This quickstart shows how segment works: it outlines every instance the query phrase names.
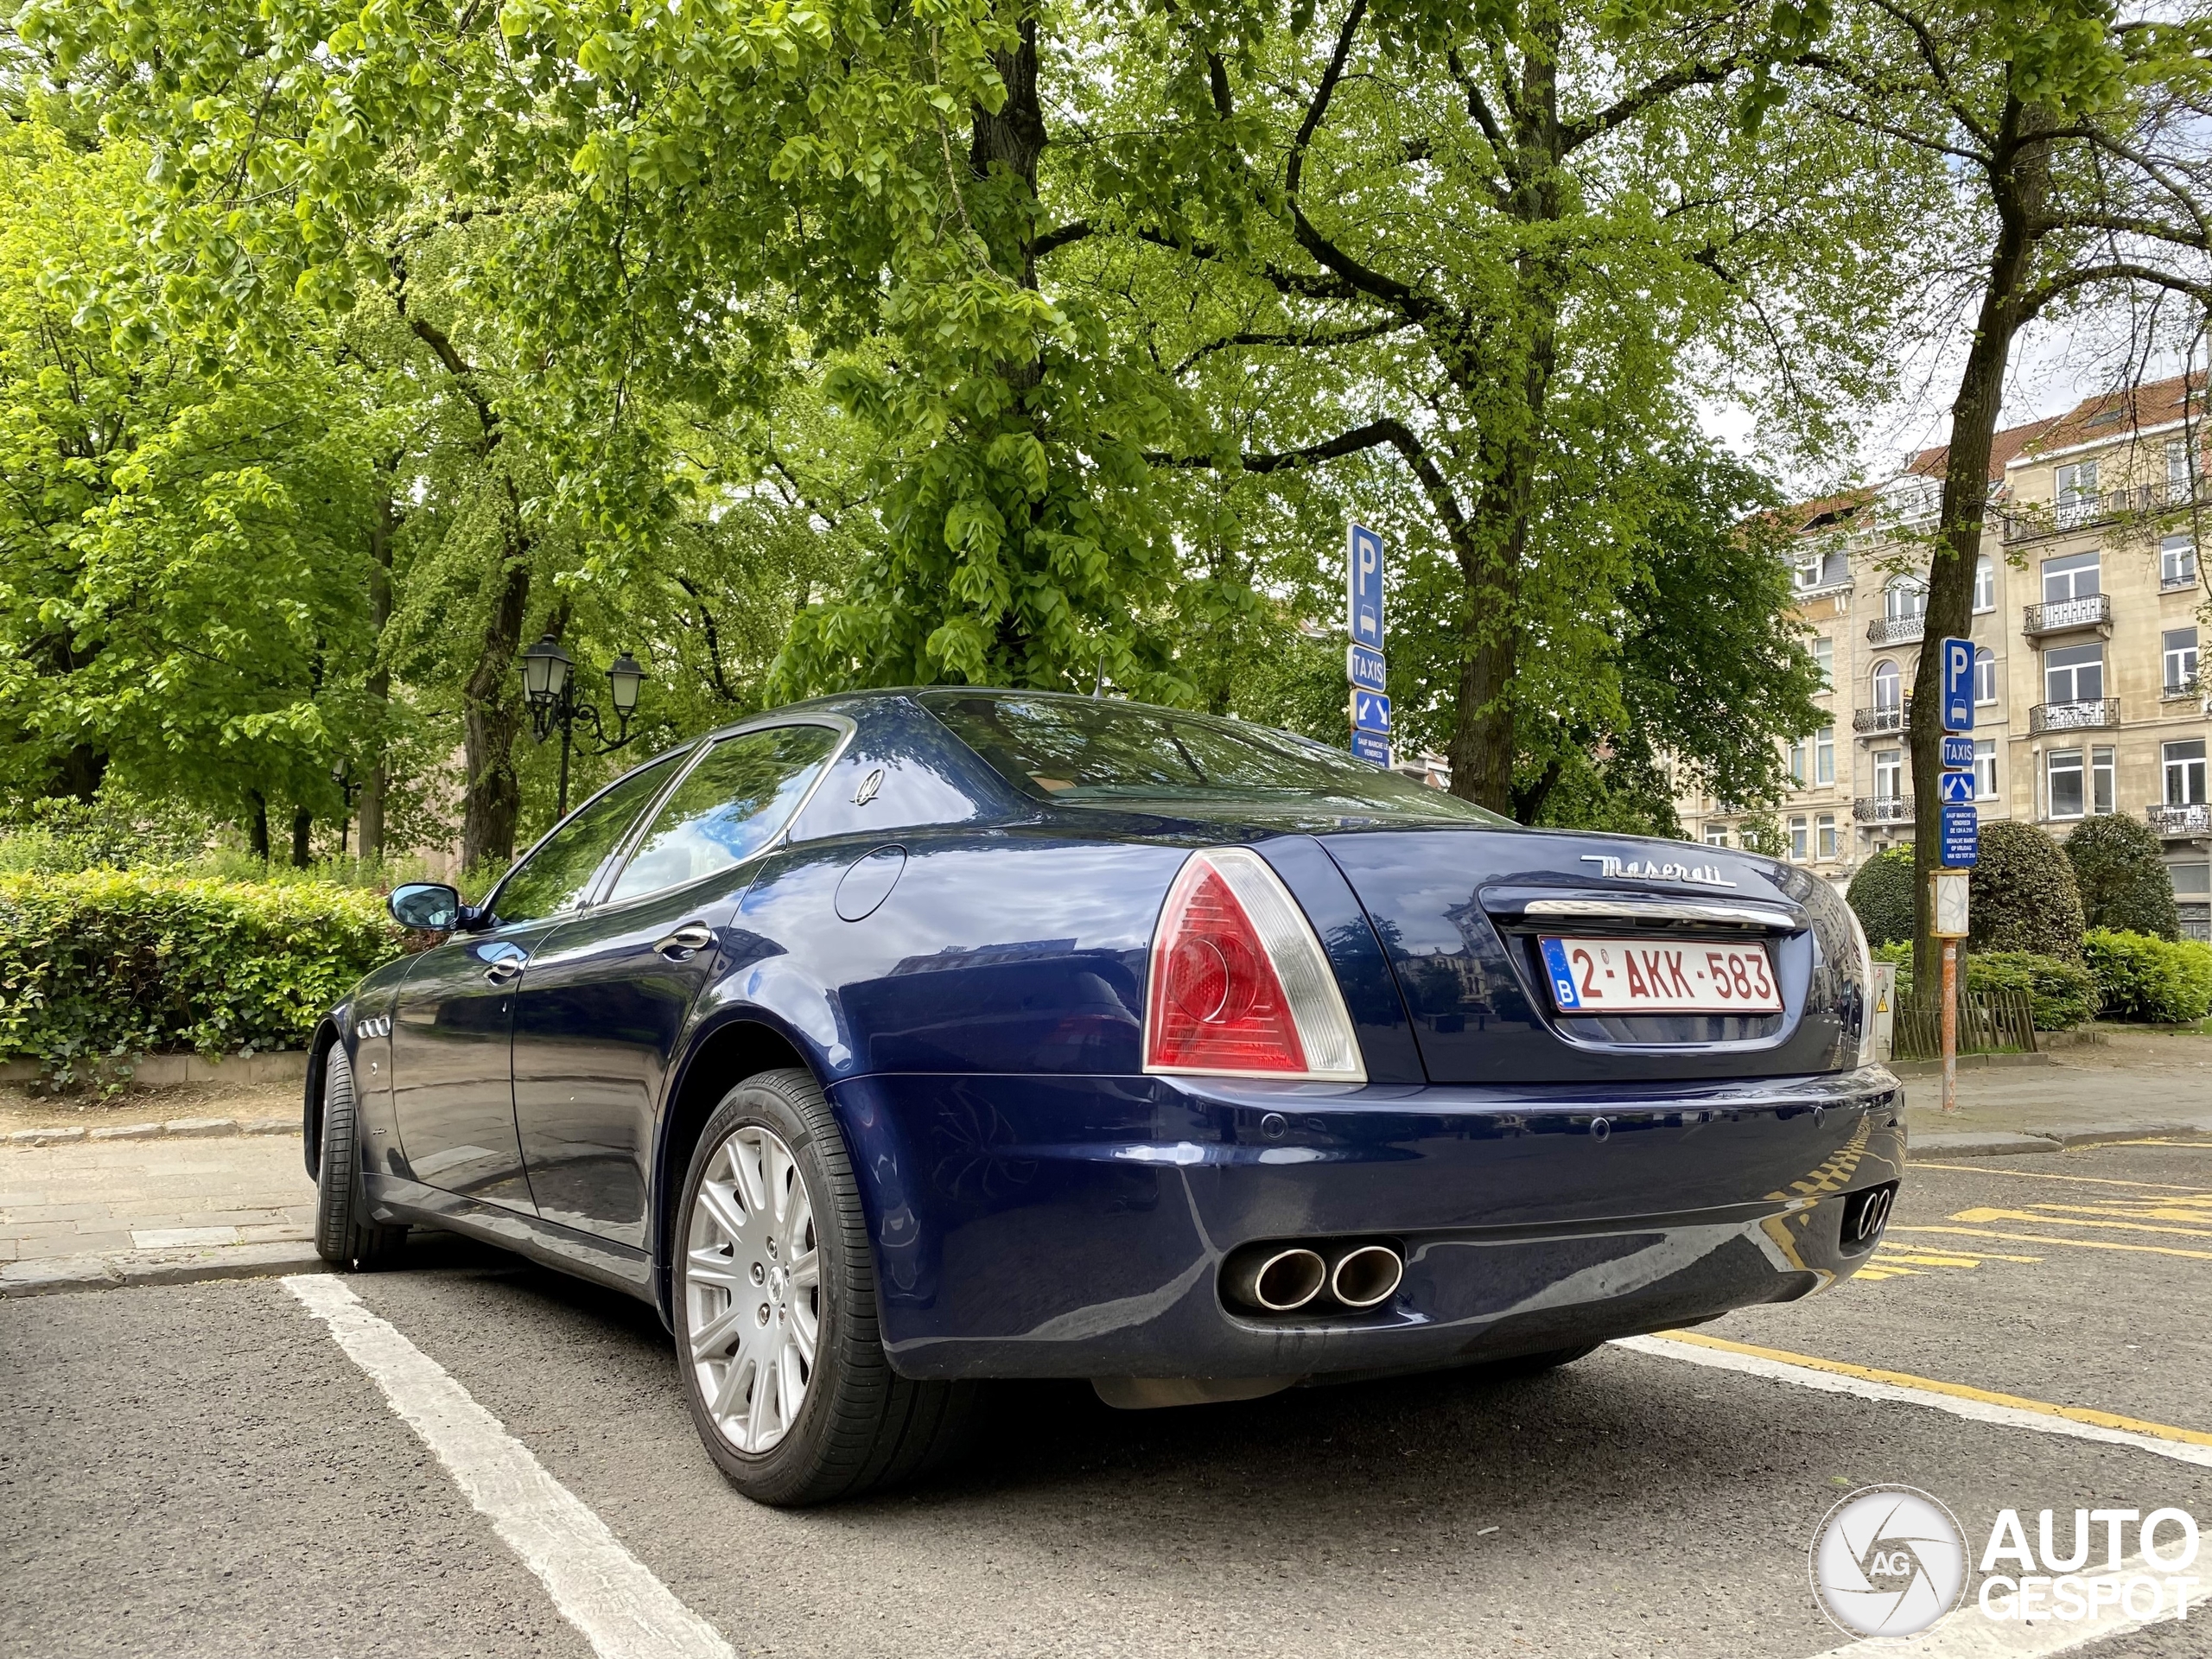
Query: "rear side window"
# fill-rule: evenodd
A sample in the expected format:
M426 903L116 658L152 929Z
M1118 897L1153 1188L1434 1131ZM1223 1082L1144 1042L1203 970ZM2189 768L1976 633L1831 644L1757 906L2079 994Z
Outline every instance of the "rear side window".
M500 925L533 921L573 910L584 903L594 878L647 803L668 782L676 766L690 750L674 753L617 782L576 811L505 878L493 898L493 914Z
M617 882L611 899L615 902L697 880L735 865L766 846L780 831L840 740L839 732L810 724L743 733L718 742L671 793Z
M1071 696L929 693L923 703L1003 777L1027 792L1061 801L1166 800L1211 796L1311 803L1331 807L1503 824L1510 821L1414 780L1274 728L1126 702Z

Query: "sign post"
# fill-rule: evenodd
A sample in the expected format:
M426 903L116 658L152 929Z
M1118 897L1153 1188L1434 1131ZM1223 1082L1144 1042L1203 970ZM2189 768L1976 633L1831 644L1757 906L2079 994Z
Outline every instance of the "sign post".
M1978 823L1973 739L1974 651L1970 639L1946 637L1940 641L1942 737L1940 868L1931 873L1928 904L1930 937L1942 940L1941 1048L1942 1065L1941 1111L1950 1115L1957 1110L1955 1094L1958 1000L1958 942L1968 935L1969 872L1978 861Z
M1348 525L1346 552L1347 634L1346 673L1351 690L1351 753L1386 769L1391 765L1390 701L1387 695L1387 666L1383 652L1385 555L1379 535L1366 527L1354 522Z

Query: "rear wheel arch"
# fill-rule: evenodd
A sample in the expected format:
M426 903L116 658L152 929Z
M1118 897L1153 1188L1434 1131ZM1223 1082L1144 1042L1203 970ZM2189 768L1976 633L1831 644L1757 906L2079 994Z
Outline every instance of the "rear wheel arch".
M696 1147L710 1118L729 1090L760 1072L791 1068L804 1070L820 1084L824 1080L803 1049L781 1030L764 1020L741 1016L722 1023L697 1039L682 1063L662 1117L653 1185L656 1302L664 1321L672 1323L672 1269L675 1230L680 1224L681 1192Z

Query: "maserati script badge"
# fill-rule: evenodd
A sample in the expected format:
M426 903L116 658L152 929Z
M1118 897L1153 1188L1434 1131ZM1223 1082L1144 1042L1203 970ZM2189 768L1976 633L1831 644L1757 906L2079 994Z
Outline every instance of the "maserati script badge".
M1611 855L1582 855L1580 861L1599 864L1599 874L1607 878L1624 878L1636 877L1677 880L1732 888L1738 885L1723 877L1716 867L1709 865L1689 866L1669 862L1627 861Z

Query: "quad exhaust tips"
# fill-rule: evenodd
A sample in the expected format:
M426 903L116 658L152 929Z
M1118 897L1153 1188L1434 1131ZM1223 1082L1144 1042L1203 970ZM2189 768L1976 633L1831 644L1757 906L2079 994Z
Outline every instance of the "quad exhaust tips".
M1250 1246L1233 1255L1223 1275L1223 1288L1229 1301L1248 1311L1287 1314L1323 1302L1340 1310L1359 1311L1379 1306L1394 1295L1403 1278L1404 1263L1396 1249L1377 1243L1341 1243L1316 1247L1278 1243Z

